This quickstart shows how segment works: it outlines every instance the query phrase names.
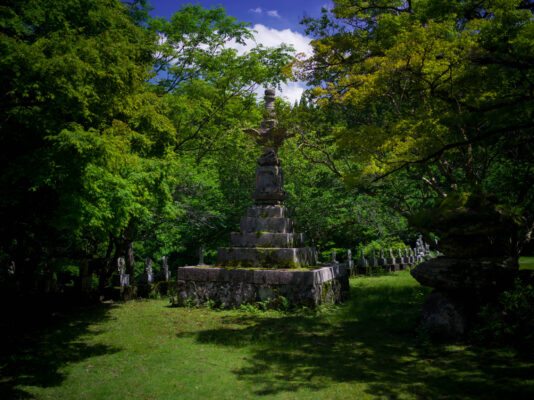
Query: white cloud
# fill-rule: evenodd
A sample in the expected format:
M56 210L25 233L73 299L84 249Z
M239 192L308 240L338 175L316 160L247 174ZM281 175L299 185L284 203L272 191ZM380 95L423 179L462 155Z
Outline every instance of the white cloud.
M308 57L312 55L312 49L310 45L310 38L297 32L294 32L289 29L279 30L267 27L261 24L255 24L252 29L254 40L248 40L245 45L241 45L234 42L227 45L228 47L237 49L238 54L242 54L258 44L261 44L266 47L276 47L284 43L292 45L297 53L303 53ZM301 98L302 92L306 89L306 85L302 82L289 82L291 83L281 85L281 93L277 93L280 97L284 98L292 104ZM263 98L264 92L264 88L259 87L256 91L259 99Z
M261 24L255 24L252 29L254 40L247 40L245 45L241 45L234 42L229 43L227 46L237 50L238 54L242 54L258 44L261 44L266 47L276 47L284 43L292 45L296 51L296 53L303 53L308 57L312 55L312 49L310 45L310 38L297 32L294 32L289 29L279 30L267 27Z
M272 16L270 17L280 18L280 15L279 15L277 10L269 10L271 11L267 11L267 15Z
M303 82L290 82L287 84L281 84L281 92L280 96L286 100L292 105L297 101L300 101L302 94L307 87ZM263 91L262 94L263 96Z
M258 7L254 9L250 9L249 11L255 13L261 14L263 10L259 7Z

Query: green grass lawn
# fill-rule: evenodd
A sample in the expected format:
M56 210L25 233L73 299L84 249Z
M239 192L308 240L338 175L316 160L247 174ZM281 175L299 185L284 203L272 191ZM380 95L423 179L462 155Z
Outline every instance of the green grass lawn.
M312 313L217 311L200 308L169 308L167 300L150 300L100 306L73 313L53 316L49 322L37 320L41 328L32 326L31 318L27 319L24 331L3 341L1 357L0 398L75 399L417 399L534 399L534 362L523 360L511 349L490 350L461 345L431 345L423 335L417 333L417 320L427 289L420 286L405 271L385 276L351 278L351 300L342 305Z
M522 257L519 259L519 263L520 269L530 269L534 270L534 257Z

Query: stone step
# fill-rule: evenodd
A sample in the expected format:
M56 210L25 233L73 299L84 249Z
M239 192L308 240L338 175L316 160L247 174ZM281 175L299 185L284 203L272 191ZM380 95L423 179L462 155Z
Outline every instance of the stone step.
M232 246L241 247L266 247L287 248L291 248L303 246L304 242L304 235L300 233L270 233L256 232L254 233L231 233L230 241Z
M266 218L288 218L288 209L284 206L262 205L256 205L248 208L247 211L247 217Z
M279 268L296 268L317 265L317 253L315 249L310 247L290 248L278 248L228 247L228 248L218 248L218 262L219 266L239 267L250 267Z
M271 233L293 233L293 225L292 221L288 218L264 218L246 217L242 217L240 223L240 229L242 233L268 232Z

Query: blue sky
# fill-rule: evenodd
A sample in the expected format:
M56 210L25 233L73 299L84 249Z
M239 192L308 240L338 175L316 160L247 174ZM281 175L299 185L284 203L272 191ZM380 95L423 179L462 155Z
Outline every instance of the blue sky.
M331 0L273 0L269 1L255 0L244 1L234 0L218 0L213 1L207 0L149 0L154 8L150 15L154 16L169 17L183 5L189 3L196 4L200 4L205 7L220 5L227 10L228 14L242 21L252 23L252 25L261 24L278 30L289 29L297 32L304 33L304 27L298 23L304 15L313 16L319 16L321 7L331 5Z
M226 9L227 13L241 21L250 23L254 33L256 43L262 44L267 47L276 47L283 42L293 45L296 52L311 55L310 38L305 35L303 26L298 23L305 16L320 17L322 7L330 7L332 2L328 0L273 0L269 1L255 0L246 1L230 0L188 0L149 0L154 9L150 14L155 17L164 17L168 18L186 4L199 4L205 7L209 7L219 5ZM291 103L300 99L302 92L307 88L303 82L292 82L282 86L280 95ZM258 88L257 93L263 93L263 88ZM245 51L247 47L238 49ZM249 42L249 46L255 45Z

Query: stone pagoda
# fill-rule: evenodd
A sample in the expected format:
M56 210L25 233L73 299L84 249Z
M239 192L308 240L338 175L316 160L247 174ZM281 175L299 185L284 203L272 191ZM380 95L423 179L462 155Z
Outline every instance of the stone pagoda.
M302 234L294 232L292 220L288 216L288 211L283 203L286 197L283 185L283 173L278 156L278 148L282 145L284 140L293 135L278 126L274 111L275 89L266 89L265 94L265 108L266 119L262 121L260 129L248 129L244 131L253 136L262 148L262 154L259 159L255 177L254 205L248 208L246 217L241 218L239 233L232 233L230 239L232 247L218 248L218 266L277 268L296 268L317 265L317 254L315 249L310 247L304 247L304 239Z

